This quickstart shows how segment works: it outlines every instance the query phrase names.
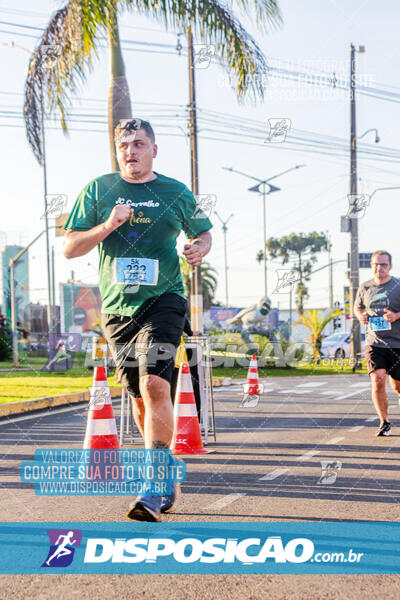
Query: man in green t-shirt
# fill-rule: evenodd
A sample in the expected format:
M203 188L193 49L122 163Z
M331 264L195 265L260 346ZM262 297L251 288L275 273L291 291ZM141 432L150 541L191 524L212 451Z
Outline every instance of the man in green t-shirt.
M99 285L102 298L102 326L116 363L133 401L135 419L148 449L169 448L173 432L173 414L170 393L170 383L174 367L174 359L184 326L186 303L175 240L183 229L189 240L183 252L189 264L199 266L211 247L211 222L197 204L193 195L184 184L153 171L153 160L157 154L154 132L149 122L137 119L122 121L115 129L116 150L120 171L101 176L90 182L81 192L66 224L64 254L68 259L82 256L97 246L99 250ZM160 521L160 513L172 510L178 490L175 485L170 496L140 496L130 507L128 517L138 520Z

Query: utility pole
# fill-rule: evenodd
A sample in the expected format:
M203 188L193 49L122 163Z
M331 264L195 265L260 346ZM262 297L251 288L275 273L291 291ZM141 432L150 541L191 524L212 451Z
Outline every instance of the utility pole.
M54 333L56 333L57 326L56 325L56 311L55 288L55 253L54 246L52 246L51 249L51 264L52 294L53 318L52 320Z
M329 307L332 311L333 307L333 271L332 260L332 256L331 252L332 246L330 238L328 238L328 250L329 272Z
M227 307L229 306L228 295L228 274L227 253L227 241L226 237L227 231L227 224L233 215L233 213L230 215L226 221L223 221L217 212L218 211L214 211L216 215L222 224L222 228L224 236L224 249L225 271L225 297L226 301L225 303Z
M42 160L41 164L43 168L44 196L44 200L45 212L44 216L45 220L46 246L47 277L48 307L47 315L49 335L52 329L52 297L51 284L50 261L49 229L47 198L47 177L46 154L45 140L44 101L43 87L41 87L40 92L41 127L42 156ZM20 45L13 42L6 44L12 48L16 47L21 49L30 54L33 54L37 56L39 60L42 60L42 69L46 68L45 62L37 51L32 51Z
M198 152L197 143L197 115L195 83L194 54L192 28L189 26L188 37L188 58L189 80L189 95L190 101L188 106L189 110L189 125L190 139L191 161L191 176L192 192L196 198L199 193ZM191 322L193 330L203 332L203 303L201 273L201 267L192 267L191 274Z
M356 369L359 363L361 351L361 335L359 322L355 315L354 306L356 295L359 285L359 255L358 232L358 220L354 217L350 219L350 329L351 333L350 340L350 356ZM350 214L357 216L357 150L356 127L356 100L355 96L356 86L355 46L351 43L350 50L350 117L351 121L350 144ZM359 46L359 52L365 52L364 46Z

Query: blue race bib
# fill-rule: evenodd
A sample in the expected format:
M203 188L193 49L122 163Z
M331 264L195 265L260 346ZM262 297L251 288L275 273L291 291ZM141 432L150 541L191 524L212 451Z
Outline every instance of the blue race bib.
M114 279L116 283L124 285L156 285L158 280L159 261L155 259L141 258L116 258L114 264Z
M390 323L383 317L370 317L369 320L370 331L378 331L391 330L391 323Z

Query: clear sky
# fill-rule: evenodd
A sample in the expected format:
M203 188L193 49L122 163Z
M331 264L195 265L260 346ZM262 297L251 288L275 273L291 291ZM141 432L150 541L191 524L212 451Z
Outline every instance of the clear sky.
M228 166L264 179L299 164L307 165L272 182L282 190L267 197L267 237L315 230L328 232L333 242L333 260L345 260L349 247L349 235L340 232L340 215L346 214L349 183L349 93L337 88L294 83L273 76L268 80L265 101L238 103L222 67L214 62L206 69L196 69L199 116L200 192L216 195L218 212L223 219L234 213L228 227L229 299L232 306L243 306L259 300L263 293L263 271L255 259L263 241L262 200L249 190L252 181L221 169ZM400 94L398 79L399 48L398 43L399 5L393 0L384 0L378 5L371 0L309 0L304 3L282 0L283 26L266 35L259 32L242 16L241 22L252 31L272 67L302 72L335 74L338 82L349 75L349 43L366 45L366 54L357 54L357 68L363 84ZM27 242L44 228L42 171L27 144L22 117L23 89L29 55L21 49L7 46L10 41L33 50L41 31L29 28L45 26L53 10L63 4L45 1L8 0L0 3L0 111L2 183L2 208L1 231L24 233ZM188 94L187 57L176 52L177 32L166 33L156 22L133 13L120 16L121 34L134 114L153 122L160 147L154 170L181 180L190 186L189 144L186 136ZM69 137L63 136L54 117L47 121L48 192L67 196L69 210L82 187L94 177L110 171L106 118L108 83L108 59L105 47L72 104L73 120ZM360 222L360 252L385 247L394 254L394 274L399 273L400 249L398 242L399 190L377 193ZM357 100L357 135L370 128L378 128L381 142L376 146L371 132L363 140L373 152L387 148L399 149L399 104L360 94ZM359 155L359 191L369 194L379 187L400 186L400 173L396 162L372 160ZM68 262L61 254L61 238L53 240L56 250L56 282L67 280L73 268L77 280L96 283L97 252ZM46 302L45 243L37 242L30 253L31 299ZM223 241L220 222L214 217L214 246L207 259L219 271L218 300L225 299ZM293 138L281 144L263 144L268 118L290 118ZM297 145L304 132L330 145L333 136L344 144L339 156L306 152ZM312 276L308 306L328 306L328 269ZM334 266L334 300L342 301L346 281L343 262ZM268 284L270 293L275 287L280 263L276 259L269 264ZM288 294L271 294L273 306L288 307ZM316 267L327 264L327 255L323 252ZM369 271L362 271L361 280L369 278ZM245 127L237 119L250 119ZM141 47L129 42L146 42ZM179 240L179 249L183 248L184 238Z

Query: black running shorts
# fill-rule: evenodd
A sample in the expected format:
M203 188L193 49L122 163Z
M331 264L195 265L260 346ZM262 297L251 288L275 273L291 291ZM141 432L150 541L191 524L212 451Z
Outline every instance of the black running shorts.
M186 300L177 294L167 293L147 301L133 317L124 316L113 314L102 314L101 321L104 334L109 346L116 365L122 375L123 382L127 384L128 392L136 397L140 397L139 384L140 377L149 374L157 375L170 383L174 369L176 352L180 342L185 321Z
M385 369L390 376L396 380L400 380L400 348L384 348L373 346L366 346L366 356L368 372L369 374L378 369Z

